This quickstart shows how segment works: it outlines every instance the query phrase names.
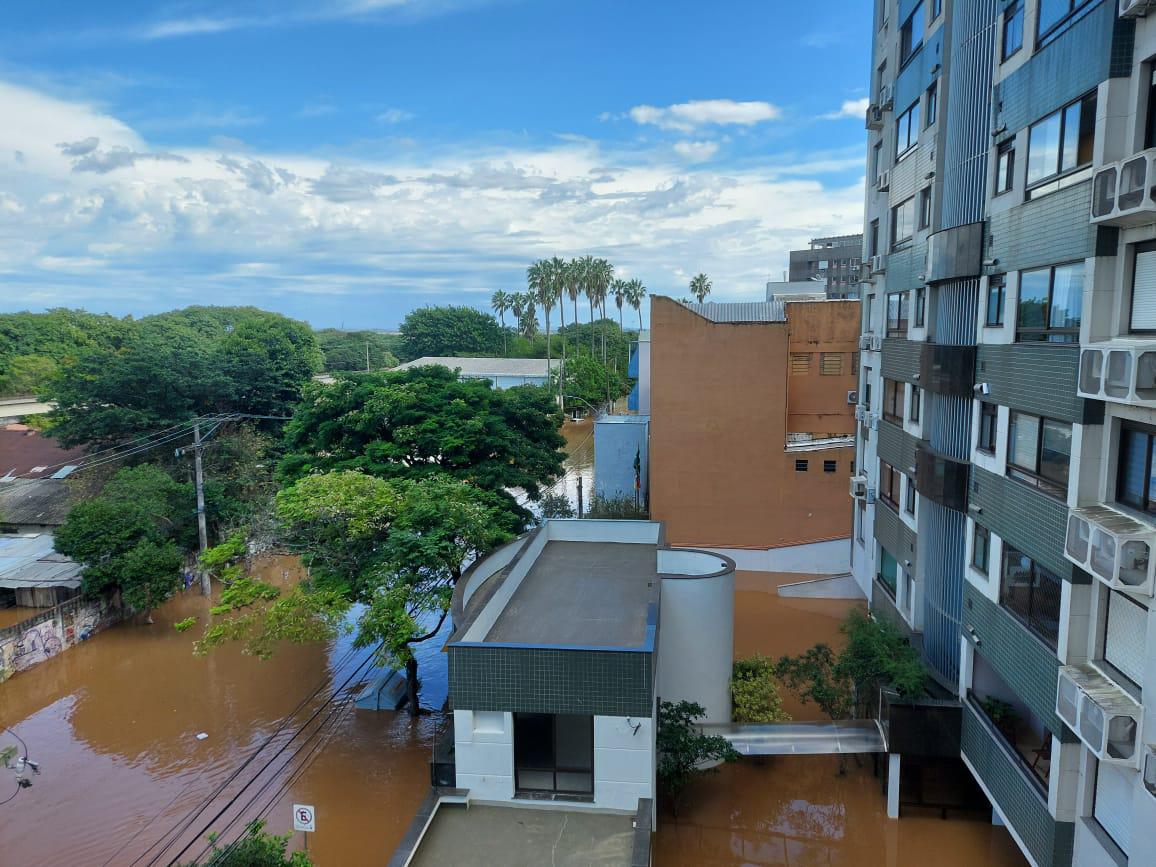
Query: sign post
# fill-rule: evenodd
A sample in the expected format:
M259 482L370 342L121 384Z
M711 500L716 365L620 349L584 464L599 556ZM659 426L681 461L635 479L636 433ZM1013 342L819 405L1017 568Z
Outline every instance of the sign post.
M315 831L315 811L312 805L293 804L293 826L295 831L300 831L304 833L304 847L306 852L308 852L308 834Z

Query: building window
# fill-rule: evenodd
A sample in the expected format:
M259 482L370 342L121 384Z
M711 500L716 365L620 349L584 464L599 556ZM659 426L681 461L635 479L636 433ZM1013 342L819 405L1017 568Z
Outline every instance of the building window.
M1042 640L1054 651L1057 647L1062 589L1062 580L1026 555L1005 543L1002 564L1000 603L1034 634Z
M1152 474L1153 447L1156 436L1144 429L1126 425L1121 430L1118 456L1116 498L1117 502L1145 512L1156 513L1156 480Z
M943 0L932 0L931 11L931 20L933 21L941 15L943 10Z
M1041 39L1056 29L1074 12L1087 4L1091 0L1040 0L1038 13L1037 28L1037 40Z
M795 472L808 472L809 461L805 459L797 459L795 462Z
M857 518L856 523L856 534L857 541L861 544L865 543L866 501L860 498L857 502L857 507L856 514Z
M1156 332L1156 242L1148 242L1135 245L1134 251L1130 319L1130 331L1140 333Z
M914 327L921 328L925 326L926 303L926 291L925 287L920 287L914 290Z
M900 62L902 66L921 48L924 32L924 11L922 3L918 3L900 28Z
M897 249L912 239L915 227L915 197L913 196L896 205L892 209L891 232L893 250Z
M974 524L972 562L972 566L984 575L988 575L990 554L990 531L977 523Z
M884 461L880 460L879 493L879 499L898 510L901 493L900 489L902 474Z
M790 358L791 375L808 375L810 372L811 358L811 353L791 353Z
M871 220L869 228L868 241L868 255L872 257L878 255L879 249L879 219Z
M1003 15L1002 49L1001 60L1005 61L1020 50L1023 44L1024 10L1022 0L1017 0L1005 8Z
M1016 411L1010 414L1008 445L1008 475L1034 485L1044 491L1056 496L1064 496L1067 490L1070 459L1072 430L1071 424Z
M899 566L897 560L885 549L881 550L878 578L879 582L894 602L896 596L898 581Z
M1078 343L1081 316L1085 265L1081 262L1021 272L1017 313L1017 342Z
M930 87L926 90L926 96L925 119L924 123L925 127L930 127L935 123L937 116L937 106L938 102L937 83L933 82Z
M1146 635L1149 612L1141 603L1124 594L1108 590L1105 599L1103 650L1102 657L1113 669L1138 688L1143 688L1147 652Z
M1004 313L1006 294L1006 278L1004 274L990 276L988 281L985 312L985 327L1002 327L1004 323Z
M919 207L918 205L919 217L918 228L922 230L930 227L931 221L931 187L924 187L919 194Z
M884 392L882 412L884 419L897 424L902 424L902 411L904 388L904 384L898 381L884 378L883 382L884 386Z
M996 446L998 418L998 410L996 405L988 403L980 403L980 416L977 449L994 455Z
M921 407L921 389L916 386L912 386L909 413L909 420L912 422L918 422L920 419Z
M997 149L994 194L998 195L1011 190L1014 183L1015 159L1015 142L1014 138L1001 143Z
M900 159L918 143L919 124L919 116L920 108L918 99L909 108L896 118L896 162Z
M842 375L843 371L843 353L820 353L820 364L819 371L820 375Z
M1093 817L1098 825L1117 845L1127 858L1130 845L1131 823L1135 770L1100 761L1096 766L1093 803Z
M883 163L882 152L883 143L880 139L873 147L872 152L872 169L873 177L877 178L882 170L882 161Z
M907 291L887 294L887 322L886 333L888 337L900 337L905 338L907 334L909 321L909 299Z
M915 480L910 477L905 477L905 511L911 515L915 515L916 505L916 489Z
M1148 68L1147 76L1148 80L1147 88L1146 109L1145 140L1145 149L1156 147L1156 63L1151 63Z
M1031 125L1029 132L1027 166L1027 186L1031 189L1060 176L1092 163L1095 130L1096 96L1094 92Z
M824 460L823 465L823 469L824 473L835 473L837 470L837 460Z
M869 411L872 406L872 368L863 368L863 383L861 391L863 398L863 403Z

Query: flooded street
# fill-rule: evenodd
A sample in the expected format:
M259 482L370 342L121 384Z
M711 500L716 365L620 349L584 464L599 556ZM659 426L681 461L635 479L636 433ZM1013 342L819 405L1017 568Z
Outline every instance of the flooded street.
M24 865L141 865L200 857L209 826L231 841L249 819L263 815L276 833L288 830L293 802L316 805L317 833L310 835L309 852L322 867L383 864L401 838L429 784L428 764L440 716L354 710L346 701L326 702L348 680L347 691L363 680L368 651L352 651L348 635L327 645L283 646L266 662L226 646L201 659L191 654L200 626L181 634L171 624L193 615L204 620L209 602L191 590L156 611L154 626L122 623L0 685L0 725L15 728L44 770L0 812L0 862ZM661 867L811 864L898 865L1018 865L1023 863L1007 832L983 822L906 817L897 824L884 818L884 800L868 759L839 778L833 758L744 759L687 790L677 819L663 807L653 862ZM834 600L780 599L774 587L802 576L737 573L735 655L798 653L818 641L837 642L837 627L851 603ZM571 457L561 489L576 499L578 477L592 490L593 424L584 421L564 428ZM422 705L440 709L447 694L443 635L421 648ZM266 563L261 574L276 584L298 566L288 557ZM818 711L786 696L786 707L797 719L817 719ZM202 813L184 822L208 800Z

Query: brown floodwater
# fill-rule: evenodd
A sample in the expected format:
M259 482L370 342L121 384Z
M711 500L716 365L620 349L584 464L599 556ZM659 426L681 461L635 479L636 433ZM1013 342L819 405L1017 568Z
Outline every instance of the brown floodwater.
M888 820L880 779L873 776L871 757L850 760L842 777L835 756L745 758L688 786L675 817L668 803L661 803L653 860L656 867L743 867L749 865L844 865L859 867L903 867L934 864L938 867L1021 866L1027 864L1007 831L982 820L905 815L898 821ZM795 575L741 572L736 574L735 625L735 657L745 657L760 653L773 657L801 652L819 641L840 647L839 623L856 603L838 600L782 598L777 595L777 585L807 578ZM820 719L820 712L784 693L784 707L796 719Z

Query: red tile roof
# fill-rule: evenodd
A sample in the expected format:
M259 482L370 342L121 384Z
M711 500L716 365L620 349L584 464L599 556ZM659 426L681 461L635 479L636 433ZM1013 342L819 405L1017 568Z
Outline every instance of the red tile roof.
M0 428L0 485L5 476L19 476L29 478L49 477L68 465L79 463L84 454L82 449L64 449L53 439L23 425L12 424Z

